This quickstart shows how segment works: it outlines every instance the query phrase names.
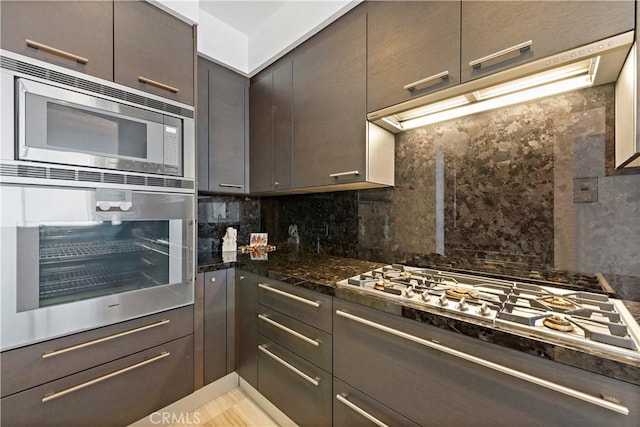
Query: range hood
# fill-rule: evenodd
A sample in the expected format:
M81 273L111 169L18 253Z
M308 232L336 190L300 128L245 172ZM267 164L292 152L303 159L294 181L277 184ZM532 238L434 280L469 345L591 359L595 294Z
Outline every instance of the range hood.
M484 111L516 104L572 90L609 83L617 80L634 40L634 31L622 34L541 59L481 78L455 86L370 113L366 117L371 121L388 130L395 133Z

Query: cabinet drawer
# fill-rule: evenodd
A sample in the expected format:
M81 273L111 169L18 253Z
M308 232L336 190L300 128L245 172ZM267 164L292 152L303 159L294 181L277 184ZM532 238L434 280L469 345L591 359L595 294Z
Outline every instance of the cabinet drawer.
M258 348L258 391L275 405L296 423L302 426L332 426L332 380L331 375L264 337L260 337Z
M332 328L332 297L328 295L322 294L277 281L271 279L263 278L258 285L258 300L260 304L266 306L325 331L331 334Z
M127 425L185 396L193 391L193 334L179 339L85 371L1 399L2 425L21 426L32 426L53 424L63 426L106 426Z
M392 426L418 427L419 426L403 416L374 400L347 384L335 378L334 377L333 388L334 405L333 412L333 427L358 427L379 426L383 425Z
M193 333L193 306L184 307L105 327L56 339L17 349L4 352L0 355L2 382L1 388L3 397L110 361Z
M268 338L283 346L294 353L315 364L328 372L332 372L332 338L330 334L313 327L259 304L258 311L258 323L259 333Z

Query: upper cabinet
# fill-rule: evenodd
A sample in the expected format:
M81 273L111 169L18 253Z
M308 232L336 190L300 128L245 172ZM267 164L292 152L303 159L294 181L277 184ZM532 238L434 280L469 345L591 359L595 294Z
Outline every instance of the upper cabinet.
M192 105L194 101L194 68L195 48L194 27L144 1L86 1L82 0L60 1L0 1L1 29L1 47L5 49L106 80L112 81L166 98Z
M145 1L115 1L113 6L114 26L113 38L114 54L114 80L118 83L191 105L194 103L194 69L195 41L193 28L189 25Z
M7 1L3 0L0 4L0 14L1 48L107 80L113 80L113 1Z
M198 106L197 141L198 189L211 192L243 194L248 192L247 148L248 144L248 107L249 79L215 63L198 57Z
M364 186L380 184L393 185L393 138L375 147L370 143L366 115L366 9L356 8L333 23L297 49L293 59L293 183L296 188L304 188L360 184ZM383 179L377 179L378 165L387 172L390 166L391 174L386 173ZM381 160L381 165L375 162Z
M460 83L460 21L461 5L459 1L381 1L368 4L367 43L367 112L374 111Z
M292 63L290 59L285 59L254 77L251 82L250 97L250 126L251 142L250 159L251 181L250 187L251 192L258 193L290 189L292 185L291 177L292 171L291 157L292 153Z
M465 82L530 61L538 59L630 30L634 29L634 2L630 0L619 1L473 1L463 0L462 5L461 54L461 81Z

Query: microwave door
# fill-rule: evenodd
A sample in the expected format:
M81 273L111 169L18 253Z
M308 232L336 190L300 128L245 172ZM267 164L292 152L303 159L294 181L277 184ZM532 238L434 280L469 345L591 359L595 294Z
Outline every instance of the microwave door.
M19 158L23 160L42 161L93 167L154 173L163 173L164 152L164 115L60 88L24 79L18 79L19 127L18 131L19 149Z

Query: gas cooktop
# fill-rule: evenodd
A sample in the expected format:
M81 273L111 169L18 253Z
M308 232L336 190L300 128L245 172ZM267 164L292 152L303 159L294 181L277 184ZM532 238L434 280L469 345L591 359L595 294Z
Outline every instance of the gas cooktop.
M340 281L336 285L349 288L357 287L362 291L441 313L486 321L497 327L502 325L542 339L549 338L562 343L572 343L579 346L599 349L640 360L640 327L621 301L610 298L606 295L551 286L489 278L478 275L465 274L393 264Z

